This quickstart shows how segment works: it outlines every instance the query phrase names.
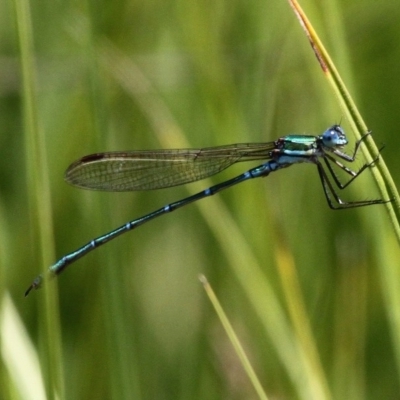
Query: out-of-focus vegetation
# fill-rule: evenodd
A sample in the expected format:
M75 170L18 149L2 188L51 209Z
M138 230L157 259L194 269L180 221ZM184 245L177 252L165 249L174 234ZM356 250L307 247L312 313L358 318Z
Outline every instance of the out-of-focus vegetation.
M58 278L59 297L53 299L61 324L46 325L45 289L23 298L24 289L43 268L40 247L53 245L41 242L39 234L41 200L35 200L31 153L24 117L21 65L14 0L0 3L0 283L2 300L0 398L41 398L39 375L65 399L253 399L257 397L197 278L205 273L235 329L269 398L280 399L367 399L398 398L400 390L400 350L397 325L399 304L391 289L400 282L399 250L383 206L336 212L328 209L315 167L301 164L259 180L250 181L152 222L112 242L81 259ZM86 192L69 186L62 180L66 167L80 156L101 151L185 147L206 147L232 143L269 141L290 133L318 134L340 120L354 144L353 136L290 7L285 0L237 0L52 2L32 0L30 5L34 51L35 102L39 130L45 139L41 149L46 156L46 175L49 182L56 258L73 250L97 236L179 198L240 173L252 165L239 164L206 182L151 192L123 193ZM398 133L400 42L400 9L396 1L302 1L303 6L332 56L378 144L387 143L382 155L395 180L399 179ZM368 171L343 193L343 198L351 200L379 197ZM52 382L50 370L63 381Z

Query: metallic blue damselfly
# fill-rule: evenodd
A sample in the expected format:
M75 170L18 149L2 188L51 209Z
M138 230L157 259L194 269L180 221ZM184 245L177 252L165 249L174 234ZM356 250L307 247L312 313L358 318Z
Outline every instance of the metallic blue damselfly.
M302 135L289 135L268 143L237 144L199 149L188 149L118 152L99 153L86 156L70 165L64 177L68 183L81 188L106 191L130 191L160 189L184 184L200 180L218 173L238 162L246 161L267 160L262 164L240 175L193 195L167 205L146 215L133 220L93 240L76 250L66 255L49 268L45 278L57 276L71 264L91 251L119 236L149 221L193 202L215 194L227 188L252 178L265 177L271 173L298 163L311 163L316 165L329 208L336 210L386 203L389 201L383 199L345 202L339 196L336 190L345 188L351 183L366 169L378 161L379 155L371 162L363 165L359 170L355 171L344 165L340 160L351 163L355 161L360 145L370 133L367 133L357 141L352 156L341 151L349 143L345 134L340 125L334 125L318 136ZM37 276L24 295L28 295L31 290L40 287L45 277ZM340 169L351 177L344 185L335 173L333 167Z

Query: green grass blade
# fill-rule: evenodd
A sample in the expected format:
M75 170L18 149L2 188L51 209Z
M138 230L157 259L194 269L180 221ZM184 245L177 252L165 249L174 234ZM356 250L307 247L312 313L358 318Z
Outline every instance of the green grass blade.
M398 374L400 374L400 327L399 323L400 317L400 305L398 293L400 292L400 279L398 263L400 256L399 245L395 246L393 238L390 234L384 221L379 220L372 231L379 267L387 314L389 318L395 356L398 367ZM368 131L367 127L351 95L332 60L309 20L296 0L288 0L307 36L322 70L337 98L358 139ZM383 199L393 199L386 206L398 245L400 241L400 227L399 222L400 218L399 195L393 179L381 155L379 161L371 170ZM371 161L379 152L371 134L363 147L367 160Z
M232 325L229 320L212 288L207 279L203 274L199 278L225 330L239 358L241 363L255 390L257 394L260 399L267 400L268 398L249 360L239 339L234 330Z
M296 0L288 0L295 13L310 42L311 46L324 74L332 88L339 101L340 105L354 130L357 134L358 139L369 130L358 109L332 60L318 36L315 30L302 9ZM386 204L392 224L393 228L400 244L400 209L399 194L389 171L381 156L375 168L371 168L374 177L383 199L392 199L393 201ZM368 161L372 161L379 152L379 150L371 136L365 142L364 153Z
M14 0L20 49L20 56L22 71L23 108L24 115L25 145L27 164L27 175L31 206L31 221L33 221L38 239L41 255L42 267L44 271L55 259L52 224L52 215L48 174L47 157L45 149L44 131L39 128L36 88L35 86L36 78L35 52L33 42L33 33L29 0ZM41 300L44 307L40 307L42 311L39 315L42 329L41 340L46 351L42 354L44 358L46 390L48 398L64 398L63 370L61 352L61 333L60 329L56 290L55 285L48 285Z

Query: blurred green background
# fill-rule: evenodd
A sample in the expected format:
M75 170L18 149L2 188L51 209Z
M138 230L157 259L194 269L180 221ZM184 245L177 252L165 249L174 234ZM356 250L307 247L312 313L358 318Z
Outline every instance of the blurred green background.
M30 155L34 150L24 136L21 63L14 1L0 2L0 287L2 296L0 394L1 399L42 398L40 371L50 396L72 399L256 399L256 395L197 277L201 273L207 276L245 348L269 399L396 399L400 396L398 311L393 286L398 284L399 252L383 205L338 212L328 209L315 167L302 165L233 188L154 221L110 243L73 264L57 281L60 295L53 298L57 316L46 326L45 289L23 297L26 288L43 267L39 230L41 201L34 198ZM35 103L39 128L45 139L42 148L50 188L53 241L42 245L51 247L56 259L117 226L252 167L241 163L207 182L151 192L125 193L86 192L66 185L62 176L69 163L84 155L102 151L186 147L206 147L232 143L269 141L290 133L318 134L340 120L354 144L353 136L290 7L286 0L173 0L63 1L32 0L30 4L36 71ZM305 0L301 3L321 36L378 143L386 143L383 156L396 182L400 178L398 158L400 93L400 8L397 1L327 1ZM379 197L369 172L342 195L347 200Z

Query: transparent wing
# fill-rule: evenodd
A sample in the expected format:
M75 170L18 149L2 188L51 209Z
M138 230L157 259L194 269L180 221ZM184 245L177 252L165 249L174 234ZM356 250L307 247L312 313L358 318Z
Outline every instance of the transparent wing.
M270 152L275 146L274 142L264 143L239 144L198 149L186 149L98 153L86 156L70 165L65 174L66 181L72 185L87 189L109 191L128 191L157 189L180 185L206 178L222 171L237 162L265 159L270 158Z

